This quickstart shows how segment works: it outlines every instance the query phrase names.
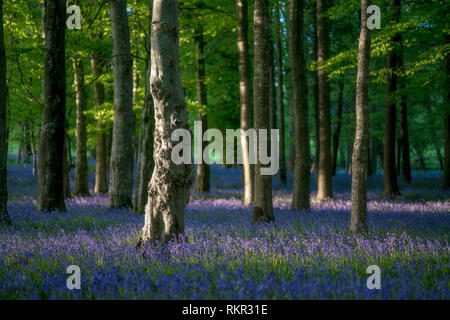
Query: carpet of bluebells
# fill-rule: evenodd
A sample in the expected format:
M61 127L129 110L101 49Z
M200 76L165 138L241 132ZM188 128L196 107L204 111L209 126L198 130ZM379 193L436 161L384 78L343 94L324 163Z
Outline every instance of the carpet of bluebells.
M410 185L401 184L402 196L394 200L380 198L382 177L377 175L369 179L368 219L370 231L367 235L353 235L348 232L350 213L350 175L338 174L333 180L335 196L333 201L318 203L314 201L316 186L312 176L312 212L294 212L290 210L292 174L287 187L279 185L278 178L274 176L274 206L276 222L268 225L251 226L251 208L242 205L241 171L234 169L212 168L212 189L210 193L191 193L191 200L186 210L186 239L170 244L166 250L149 248L145 254L134 249L136 238L144 222L144 217L129 210L108 210L106 196L67 199L67 213L36 213L37 179L33 176L30 165L11 165L8 170L9 210L14 226L0 226L0 299L450 299L449 270L450 193L439 189L441 178L439 174L415 175ZM78 265L81 270L81 290L69 290L65 284L69 275L65 272L69 265ZM366 283L369 276L366 272L369 265L378 265L381 269L381 290L368 290ZM90 172L90 188L93 189L94 173Z

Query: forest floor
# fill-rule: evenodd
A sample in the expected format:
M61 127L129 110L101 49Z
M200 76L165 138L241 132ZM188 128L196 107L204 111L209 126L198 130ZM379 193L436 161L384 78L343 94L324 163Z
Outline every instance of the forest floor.
M36 213L37 179L32 176L30 165L12 165L8 167L9 211L14 225L0 227L0 299L260 299L450 299L449 274L450 193L440 191L441 175L415 175L410 185L401 184L402 197L393 201L380 198L382 177L378 175L369 179L368 219L370 232L365 235L353 235L348 232L350 213L350 175L340 174L333 178L334 200L323 203L314 202L316 186L312 177L312 211L308 213L290 211L292 174L287 187L280 185L274 176L274 203L276 223L254 227L251 223L251 208L241 204L242 193L241 172L235 169L213 168L211 174L212 189L210 193L192 193L186 212L186 241L171 244L166 252L150 248L145 257L134 249L134 242L144 222L144 216L135 214L129 210L107 210L107 196L97 196L67 200L67 213ZM79 265L81 272L81 290L69 290L65 284L69 276L65 271L69 265ZM381 270L381 290L368 290L366 283L369 276L366 272L369 265L378 265ZM90 188L93 189L94 174L90 172Z

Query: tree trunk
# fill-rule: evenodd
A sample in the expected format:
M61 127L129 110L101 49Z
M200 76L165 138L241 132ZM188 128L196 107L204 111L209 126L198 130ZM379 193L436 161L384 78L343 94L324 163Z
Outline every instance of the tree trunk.
M269 58L269 53L271 45L269 27L269 0L255 0L254 5L254 101L254 115L255 129L258 134L261 129L269 129L271 127L268 108L269 104L270 71L272 62ZM260 170L263 168L258 155L255 169L255 189L254 200L253 221L256 222L262 221L267 222L274 220L272 197L272 176L268 175L262 175ZM269 134L267 134L268 150L270 150L270 143ZM259 156L260 142L259 140L257 149Z
M271 129L276 129L277 125L277 117L276 113L277 107L277 91L275 87L275 66L274 39L272 31L270 27L269 28L268 35L269 39L269 43L268 52L269 56L268 61L270 62L269 67L269 72L270 70L269 77L269 121ZM268 25L270 26L272 22L272 8L269 1L269 6L268 10L269 14L268 21Z
M368 162L369 156L368 149L370 136L369 131L369 115L368 96L370 76L369 74L370 64L371 31L367 26L367 8L370 4L371 0L361 0L361 24L358 54L358 67L356 87L356 128L352 159L352 178L351 201L351 216L350 231L355 232L362 232L367 231L367 184Z
M106 151L107 143L107 136L103 119L97 119L96 130L96 160L95 181L94 194L105 194L108 192L107 179L107 149ZM98 80L93 83L94 91L94 105L99 106L103 104L105 95L103 83ZM100 77L102 70L101 63L98 52L93 52L91 55L91 67L94 78Z
M388 79L387 77L386 96L385 123L384 134L384 161L383 170L384 174L383 185L383 195L389 197L394 197L400 195L397 181L395 156L396 152L395 148L396 144L396 102L393 98L393 95L397 89L398 54L398 49L397 47L400 41L399 34L395 34L390 41L393 48L388 52L387 61ZM398 23L400 16L400 0L391 0L390 7L393 14L391 20L393 24Z
M407 110L406 96L404 93L401 97L400 108L400 114L401 136L401 152L400 150L402 160L401 163L401 172L402 178L405 182L410 183L412 179L411 174L410 146L409 137L408 121ZM402 69L404 68L403 55L402 53L400 61L400 68ZM401 89L404 90L406 86L405 84L406 80L404 78L401 85Z
M145 217L145 224L138 242L138 246L148 242L152 243L156 241L166 242L184 232L184 211L189 198L189 190L193 180L193 168L191 164L175 164L171 159L171 153L175 143L171 141L171 136L175 129L189 129L184 92L181 82L179 67L178 0L154 0L153 5L151 40L151 88L155 109L155 130L154 134L155 166L149 186L149 194Z
M320 125L319 112L319 87L318 70L313 75L313 87L314 109L314 141L315 145L314 166L314 171L316 174L316 179L318 179L317 170L318 165L320 156L320 142L319 135L320 137L319 129ZM314 29L313 36L313 59L316 63L318 59L317 53L318 55L318 41L317 43L318 38L317 34L318 30L317 21L317 11L316 6L314 3L312 6L313 25Z
M7 71L6 60L6 54L4 38L3 23L3 0L0 0L0 224L11 224L11 220L7 210L8 193L7 186L7 129L7 90L6 75Z
M151 59L150 55L151 27L151 19L149 19L149 33L146 63L146 68L145 97L142 118L142 126L140 136L140 143L138 161L137 179L134 198L134 211L141 213L144 213L148 198L148 187L154 167L153 150L153 133L155 128L154 115L154 105L150 87L150 76L151 72L150 63ZM152 17L152 4L153 0L149 0L149 16Z
M64 198L71 198L70 177L71 164L70 163L70 145L68 137L67 132L65 132L64 142L64 146L63 175L63 186Z
M83 60L80 58L74 58L73 64L74 70L74 77L76 96L76 151L75 175L74 188L74 195L79 196L89 196L88 179L87 148L86 143L87 145L86 119L85 113L87 104L84 77L84 71Z
M66 2L63 0L47 0L45 4L44 28L45 32L45 52L44 56L45 90L45 106L40 145L39 152L39 176L38 211L49 212L57 210L61 211L65 211L63 182L64 158L65 117L66 101L66 85L65 54Z
M205 132L208 128L207 107L207 96L205 78L205 68L204 45L203 27L200 24L196 27L194 40L195 46L195 63L196 71L197 93L198 105L197 120L202 122L202 130L201 134L203 138ZM197 173L196 178L195 191L200 192L209 192L210 188L210 166L200 159L200 162L197 166ZM203 153L206 143L202 138L201 149ZM198 156L202 158L202 153L198 155Z
M289 30L289 47L291 60L293 93L294 111L294 125L295 157L294 177L293 198L291 206L292 210L310 210L310 147L307 93L306 72L303 41L303 14L304 0L290 0L289 21L290 25Z
M239 56L240 106L240 127L245 133L251 126L251 107L250 84L250 61L249 54L248 31L248 0L236 0L238 20L238 35L237 44ZM242 150L243 166L244 196L243 204L248 205L253 201L253 182L251 171L251 166L249 160L249 139L243 134L240 141Z
M332 190L332 176L331 153L330 99L328 76L326 71L319 68L317 72L319 93L319 101L318 105L319 111L319 158L317 170L318 185L317 200L324 200L333 197ZM327 19L324 14L327 9L327 0L317 0L317 57L319 65L328 59L329 42L328 23Z
M333 177L336 173L337 169L337 162L339 147L339 142L342 123L342 117L343 103L344 101L343 96L344 82L342 79L340 83L339 82L338 95L337 111L336 118L336 128L333 134L333 156L332 169L332 173Z
M369 175L375 174L377 170L377 151L378 145L377 141L375 137L372 137L370 140L369 148L370 152L369 150L370 155L369 156L370 162L370 166L369 171L370 169Z
M132 207L133 177L133 121L132 98L132 61L130 49L130 36L128 23L127 4L125 0L118 0L114 1L110 0L111 21L113 49L114 95L114 117L110 169L109 207L116 209L126 207Z
M445 143L444 150L444 166L443 185L443 189L450 189L450 50L447 50L445 54L445 80L444 84L448 91L444 95L445 102L444 104L445 108L444 113L444 139ZM445 37L445 44L448 46L450 43L450 36L448 33Z
M286 167L285 137L284 103L283 102L284 97L283 94L283 58L281 38L281 34L283 31L280 25L281 16L280 14L280 10L276 9L277 11L275 24L276 28L276 44L277 52L276 50L277 73L277 80L278 84L277 89L277 95L278 117L279 141L279 160L280 180L281 184L287 184Z

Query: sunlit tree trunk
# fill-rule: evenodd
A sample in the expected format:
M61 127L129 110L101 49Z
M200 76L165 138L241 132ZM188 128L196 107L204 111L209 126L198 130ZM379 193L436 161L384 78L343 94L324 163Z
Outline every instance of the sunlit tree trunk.
M397 90L397 84L398 58L398 46L400 42L400 38L399 34L395 34L390 40L390 44L394 47L388 52L387 61L387 68L388 72L386 90L385 126L384 131L384 153L383 170L384 174L383 185L383 195L389 197L393 197L400 195L397 181L396 168L396 161L395 157L396 151L396 102L393 96ZM394 25L399 22L401 6L400 5L400 0L391 0L390 7L392 14L391 20Z
M8 193L7 186L7 129L7 98L6 67L6 56L3 26L3 0L0 0L0 224L12 224L7 209Z
M44 67L45 79L45 104L44 117L41 135L39 153L39 176L38 211L50 212L55 210L66 211L64 200L63 178L65 125L66 91L65 51L66 5L65 0L49 0L45 2L45 14L44 19L45 41Z
M110 166L110 176L109 207L113 208L132 207L133 180L133 122L132 99L132 61L130 49L130 36L128 22L127 4L125 0L110 0L113 51L114 93L114 114L113 133Z
M205 78L205 68L204 45L205 47L203 32L203 28L201 25L197 25L195 32L194 42L195 46L195 63L196 71L197 93L198 105L197 120L202 122L202 137L208 128L207 107L207 96ZM205 192L209 192L210 188L210 166L203 161L197 165L195 191ZM206 147L207 143L202 139L202 142L201 151ZM200 153L199 157L203 157Z
M367 187L368 165L369 154L368 149L370 136L369 129L369 115L368 96L370 77L369 72L370 64L371 31L367 26L367 8L371 2L370 0L361 0L361 24L358 53L358 66L356 86L356 128L352 159L352 178L351 201L351 214L350 231L355 232L362 232L367 231Z
M153 151L153 134L155 126L154 117L154 106L153 99L150 88L150 81L151 67L150 63L151 59L150 55L151 53L151 19L149 19L149 32L146 62L146 71L145 97L142 116L142 126L140 136L140 142L138 160L137 179L134 198L134 211L141 213L144 213L148 198L148 187L152 174L154 166ZM152 16L152 5L153 0L149 0L149 16Z
M293 198L291 206L292 210L309 210L310 206L310 153L309 130L307 95L306 72L303 41L303 12L304 0L290 0L289 19L290 26L289 29L289 47L291 60L294 110L294 126L295 154L294 183Z
M271 45L269 27L269 0L255 0L254 5L254 102L254 118L255 128L258 133L260 129L270 129L269 106L270 66L272 63L269 58L269 49ZM255 182L254 207L253 218L254 222L262 221L269 222L274 220L272 197L272 177L269 175L261 175L260 169L263 167L259 158L255 167ZM268 144L268 150L270 150L269 131L267 138ZM258 155L260 146L258 142Z
M83 60L80 58L74 58L73 64L74 70L74 77L76 97L76 152L74 191L74 195L81 196L89 196L88 179L87 150L86 114L85 113L87 104L85 83L84 78L84 71Z
M249 54L248 31L248 0L236 0L238 19L238 35L237 44L239 56L239 76L240 98L240 126L243 131L245 131L250 128L251 116L250 76L250 61ZM242 148L243 166L244 194L243 204L247 205L253 201L253 181L251 171L251 166L249 162L249 139L242 134L240 143Z
M319 99L318 103L319 113L319 159L317 169L318 186L317 199L322 200L332 197L332 183L331 150L330 97L330 92L328 80L328 73L320 67L318 72L318 79ZM328 59L329 43L328 22L324 12L327 10L327 4L328 0L317 0L316 4L317 28L317 60L319 64Z
M181 82L179 66L179 40L178 17L178 0L154 0L153 5L151 40L151 89L155 107L154 157L155 165L152 177L149 186L149 192L148 203L146 207L145 222L138 244L138 247L148 242L153 243L157 241L166 242L184 232L184 211L189 198L189 192L193 179L193 168L191 164L175 164L171 158L172 150L176 143L171 141L171 136L175 129L189 129L184 92Z

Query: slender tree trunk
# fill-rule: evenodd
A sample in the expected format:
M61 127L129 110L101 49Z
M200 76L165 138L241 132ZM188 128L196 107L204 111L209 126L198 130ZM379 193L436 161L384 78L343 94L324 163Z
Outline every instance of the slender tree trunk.
M275 85L275 59L274 44L274 40L273 33L270 27L269 28L268 35L269 39L269 43L268 52L269 56L268 61L270 61L269 70L270 71L269 76L269 121L271 129L277 129L277 117L276 113L277 107L277 91ZM273 6L271 6L269 1L269 6L268 10L269 14L268 23L269 27L271 25L273 20L272 16L272 12Z
M181 82L179 67L179 40L178 17L178 0L154 0L153 5L151 40L151 88L155 109L155 131L154 135L155 161L155 166L149 186L149 192L148 203L146 207L145 223L137 246L150 242L160 241L166 242L184 232L184 211L189 198L189 190L193 180L193 168L191 164L175 164L171 159L171 153L175 143L170 138L174 130L182 128L189 129L184 92Z
M439 170L442 171L443 171L444 165L444 160L441 152L440 147L439 145L435 144L435 149L439 164Z
M255 0L254 5L254 102L254 116L255 128L259 138L259 130L264 129L271 129L268 107L269 106L270 66L272 63L268 54L272 45L270 40L269 23L269 0ZM259 221L269 222L274 220L272 197L272 176L268 175L261 175L260 171L263 167L258 156L258 159L255 168L255 186L254 203L253 220L255 223ZM270 143L269 134L267 134L268 149L270 149ZM259 155L260 144L258 140L258 153Z
M406 96L404 93L401 97L400 108L400 114L401 136L401 152L400 150L402 160L401 163L401 170L402 178L405 182L410 183L412 179L411 174L410 146L409 137L408 121ZM404 67L403 54L401 54L400 59L400 68L402 71ZM406 86L406 79L403 79L401 85L401 90L404 90Z
M283 185L287 183L286 168L285 136L284 104L283 101L284 97L283 92L283 58L281 38L282 29L280 25L281 16L280 14L280 10L276 9L277 11L275 24L276 26L276 44L277 52L276 50L277 73L277 80L278 84L277 89L278 119L278 128L280 133L279 138L279 149L280 181Z
M369 129L369 115L368 96L370 76L369 74L370 64L371 31L367 26L367 8L370 4L372 0L361 0L361 25L358 54L358 67L356 89L356 128L352 159L352 167L351 212L350 232L362 232L367 231L367 184L368 162L369 156L368 149L370 136Z
M245 133L251 126L251 107L250 84L250 62L248 36L248 0L236 0L238 19L238 35L237 44L239 56L240 106L240 127ZM253 182L251 171L251 166L249 160L249 139L243 134L240 141L242 150L243 166L244 194L243 204L248 205L253 201Z
M289 143L289 153L288 170L293 173L295 166L295 142L294 137L295 133L294 129L295 125L294 116L294 102L292 98L290 98L289 101L289 138L290 136ZM293 89L290 89L289 92L293 92ZM289 76L292 77L292 75Z
M65 119L66 99L65 43L66 13L66 2L63 0L47 0L45 4L44 28L45 32L45 52L44 56L45 84L45 106L39 153L39 176L38 211L50 212L56 210L65 211L63 182L64 158Z
M67 132L65 132L64 145L63 175L63 186L64 198L71 198L70 176L71 165L70 160L71 157L70 152L70 143L69 141Z
M148 188L154 167L153 150L153 133L155 128L154 111L154 105L150 87L150 79L151 69L150 65L151 57L150 58L151 50L150 46L151 36L151 19L149 19L149 34L146 63L146 73L145 98L142 116L142 123L138 161L137 183L136 184L134 199L134 211L141 213L144 213L148 198ZM152 16L152 5L153 0L149 0L149 16Z
M318 70L313 75L313 87L314 109L314 141L315 145L314 166L314 171L316 174L316 179L318 179L317 170L318 165L320 156L320 141L319 137L320 135L319 130L320 126L319 111L319 87ZM317 34L318 30L317 19L317 13L316 6L314 3L312 12L314 29L313 36L313 59L316 63L318 60L318 38Z
M21 128L21 136L18 151L16 160L16 164L17 164L21 163L22 159L22 153L24 141L23 136L24 136L23 129L23 125Z
M86 118L85 112L87 104L86 93L84 78L84 69L83 60L79 58L74 58L73 64L74 70L74 78L76 94L76 107L77 105L76 114L76 132L77 130L76 139L76 155L75 172L74 191L74 195L79 196L89 196L88 179L87 150L87 141Z
M444 94L445 103L444 104L445 108L444 113L444 139L445 143L444 150L444 166L443 185L443 189L450 189L450 50L447 50L445 54L445 81L444 83L447 90ZM450 36L448 33L445 37L445 44L448 46L450 43Z
M397 181L395 156L396 152L395 147L396 143L396 102L393 97L393 95L397 89L397 76L396 72L398 71L398 49L397 47L400 41L399 34L395 34L390 41L393 48L388 52L387 61L387 70L389 71L387 80L386 93L385 125L384 132L384 162L383 169L384 173L383 186L383 195L389 197L394 197L400 195ZM391 0L390 7L393 15L391 19L392 23L394 24L399 22L401 6L400 5L400 0Z
M377 141L375 137L371 137L369 147L370 153L369 157L370 161L370 170L369 175L375 174L377 170L377 151L378 145Z
M289 28L289 46L291 61L294 110L294 129L295 151L295 159L293 197L291 208L294 210L310 210L310 147L307 93L306 72L303 41L303 14L304 0L289 0L290 7Z
M331 149L330 102L330 97L328 75L326 71L322 69L318 69L319 104L318 102L319 110L319 158L317 170L318 184L318 188L317 199L322 200L333 197L332 190L332 180ZM317 16L317 56L319 65L328 59L329 42L328 25L327 19L324 14L327 9L327 0L317 0L316 4Z
M36 176L38 172L37 167L37 151L34 133L33 123L34 122L30 121L30 125L31 129L30 134L31 145L32 155L32 172L33 176Z
M105 194L108 192L107 179L107 136L104 121L103 119L97 119L96 130L96 160L95 181L94 194ZM98 80L93 83L94 91L94 106L101 106L104 102L104 84ZM91 55L91 67L94 78L98 78L102 72L101 64L98 52L93 52Z
M196 57L195 55L197 90L198 107L197 120L202 122L202 138L205 132L208 128L207 109L207 96L205 78L205 68L204 45L203 27L199 24L196 29L194 40ZM196 178L195 191L204 192L209 192L210 188L210 166L203 161L197 165L197 173ZM205 149L207 143L202 140L201 150ZM199 155L201 158L202 154Z
M0 224L11 224L11 220L7 208L8 195L7 184L7 129L7 90L6 75L7 71L6 60L6 56L3 26L3 0L0 0Z
M109 207L114 208L132 207L133 177L133 121L132 98L132 61L130 47L130 36L128 24L127 4L125 0L110 0L111 21L112 31L113 53L114 89L114 114L113 135L110 165L110 176Z
M337 162L339 147L339 142L342 123L342 117L343 103L344 101L343 96L344 82L343 80L339 83L338 94L337 112L336 117L336 128L334 133L333 134L333 156L332 169L332 173L333 177L336 173L337 169Z

